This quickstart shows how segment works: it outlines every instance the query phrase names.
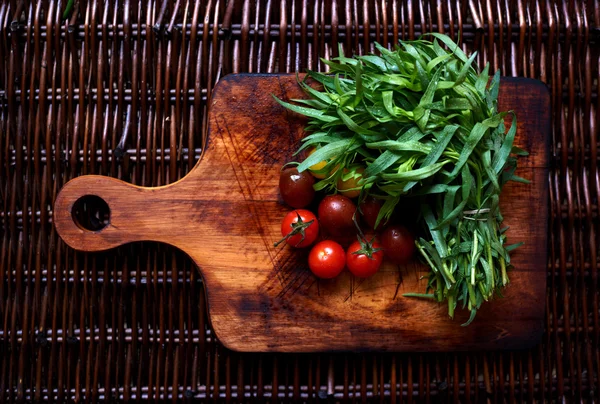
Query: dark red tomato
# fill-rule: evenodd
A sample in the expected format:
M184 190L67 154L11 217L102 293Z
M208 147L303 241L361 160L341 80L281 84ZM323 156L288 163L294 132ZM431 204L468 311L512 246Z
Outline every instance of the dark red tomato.
M346 263L346 259L344 250L341 245L334 241L330 240L325 240L316 244L309 253L308 261L310 270L319 278L328 279L333 278L341 273Z
M297 168L293 167L288 167L280 172L279 187L281 195L285 203L294 208L303 208L309 205L315 197L315 191L313 187L314 183L314 178L308 171L298 172Z
M393 262L397 264L402 264L407 262L413 255L415 251L415 239L411 232L405 227L401 225L391 225L384 229L380 235L381 244L385 255L387 257Z
M301 248L310 246L316 239L319 233L319 224L315 215L310 211L303 209L298 209L288 213L284 218L281 224L281 231L283 239L276 243L275 242L275 247L283 241L294 247Z
M333 237L343 237L349 234L354 235L355 226L353 220L353 216L356 210L356 205L348 197L341 195L329 195L324 198L319 205L318 210L318 215L321 226Z
M382 204L380 200L375 198L369 195L360 205L360 209L364 221L371 229L375 229L375 224L381 208ZM382 226L381 222L378 227L381 228Z
M346 253L346 264L351 273L358 277L366 278L375 274L379 269L383 260L383 252L380 244L376 241L369 243L356 241L351 244Z

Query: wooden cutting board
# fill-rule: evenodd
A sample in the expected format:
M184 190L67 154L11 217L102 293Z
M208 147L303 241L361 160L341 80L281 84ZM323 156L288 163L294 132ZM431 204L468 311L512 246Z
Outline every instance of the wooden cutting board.
M485 304L470 327L459 326L469 317L459 309L454 320L447 318L447 307L430 301L403 297L404 292L424 292L426 267L416 261L401 268L387 263L375 276L366 280L353 279L347 271L334 280L317 280L307 268L307 251L272 246L280 237L280 221L290 209L283 204L278 192L279 167L291 160L303 134L304 120L275 103L270 94L286 99L304 97L293 75L243 75L224 76L215 89L209 115L209 140L203 158L185 178L168 186L153 188L137 187L115 179L99 176L83 176L66 183L55 203L54 222L61 237L73 248L85 251L101 251L131 242L151 240L167 243L183 250L195 261L204 279L211 322L218 338L226 347L240 351L305 352L314 351L448 351L482 349L526 348L538 342L542 332L545 309L547 252L548 158L550 99L548 91L541 82L522 78L502 78L499 105L501 110L514 109L518 116L517 144L531 152L529 157L521 159L518 174L532 181L531 185L513 184L507 185L500 201L506 224L510 225L509 242L525 241L525 245L513 253L514 266L504 298ZM110 208L109 224L100 231L88 231L75 221L72 212L75 201L86 195L95 195L103 199Z

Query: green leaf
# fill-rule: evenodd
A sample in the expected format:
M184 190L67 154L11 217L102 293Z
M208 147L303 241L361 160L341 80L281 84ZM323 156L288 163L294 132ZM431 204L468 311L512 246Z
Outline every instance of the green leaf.
M446 277L443 268L443 263L439 253L431 244L422 238L420 238L417 246L424 257L432 268L432 269L443 275L447 287L450 288L451 284L450 280Z
M321 62L330 67L330 72L340 72L351 73L353 72L352 65L348 64L338 63L336 62L340 62L340 58L334 58L334 60L328 60L324 58L320 58ZM354 59L341 58L344 60L352 60Z
M323 109L327 107L328 106L319 101L315 99L294 99L293 102L306 105L315 109Z
M463 66L460 71L455 81L455 85L457 85L462 84L465 80L471 68L471 66L473 62L477 55L477 52L474 52Z
M307 84L303 82L299 82L300 85L306 94L320 101L323 105L327 106L331 105L332 101L330 96L326 93L323 93L316 90ZM301 100L293 100L297 102Z
M451 214L454 209L456 195L459 189L459 186L452 186L454 187L449 187L444 197L443 204L442 217L446 217ZM449 230L449 226L445 226L440 228L442 232L442 236L445 238L447 237Z
M470 312L470 315L469 320L464 323L460 325L464 327L465 327L471 324L475 318L477 311L476 309L472 309Z
M380 154L375 161L368 165L364 172L364 178L368 179L368 178L376 176L398 161L402 156L389 150L387 150Z
M273 98L280 104L286 108L303 115L325 122L331 122L336 120L338 118L327 115L320 111L315 110L315 109L297 106L281 100L274 95L273 94Z
M517 127L516 122L516 115L512 112L513 119L509 130L505 137L501 147L499 151L495 154L491 164L494 172L498 175L502 171L510 154L512 149Z
M434 184L436 185L425 186L417 188L417 189L409 195L414 196L421 196L433 194L438 194L447 192L448 190L449 189L453 187L446 184Z
M528 156L529 154L527 151L523 149L516 146L513 146L511 150L511 154L514 154L518 156Z
M449 98L445 103L445 109L448 110L467 110L470 108L470 104L468 100L464 98Z
M413 126L405 132L399 137L398 137L397 141L400 142L418 141L425 137L426 133L422 132L421 129L416 126Z
M521 246L524 245L524 242L521 242L506 246L505 245L505 250L508 252L512 251Z
M396 115L395 110L395 106L393 100L393 96L394 92L392 91L383 91L382 94L381 92L382 96L383 105L390 115Z
M416 116L416 108L414 112L417 120L417 126L424 132L431 112L429 109L425 109L424 106L432 102L439 82L440 70L438 70L433 76L429 83L426 90L421 99L418 107L423 108L423 113L418 119Z
M496 104L498 97L500 81L500 72L501 71L497 70L494 75L490 83L489 89L486 95L486 100L488 108L489 109L495 112L496 110Z
M429 86L430 82L430 78L427 71L425 70L425 66L420 63L421 62L416 62L415 67L416 65L416 70L417 76L419 79L421 86L421 88L426 88Z
M437 228L437 223L435 218L431 209L428 205L422 205L421 210L426 223L427 223L431 235L435 245L435 247L441 257L444 258L447 254L447 248L446 243L441 233Z
M383 141L366 143L365 146L372 149L378 149L394 151L410 151L426 154L432 152L431 147L427 146L420 142L416 141L409 141L401 142L393 140L385 140Z
M418 298L435 299L435 295L433 294L414 293L405 293L404 292L403 297L414 297Z
M454 134L459 127L454 125L450 125L445 127L443 131L440 134L435 144L428 155L422 163L421 166L422 167L428 166L436 163L441 156L450 142ZM407 184L404 189L406 191L410 190L417 183L413 181Z
M343 109L338 107L336 110L343 123L352 131L362 135L368 135L374 136L378 135L378 133L362 127L352 120L347 114L343 112Z
M525 184L529 184L532 182L529 180L516 175L512 175L510 178L511 181L516 182L522 183Z
M441 64L452 56L453 55L448 54L444 54L437 57L433 59L427 64L426 69L427 73L429 73L440 64Z
M487 86L489 79L489 74L488 76L489 68L489 63L487 63L483 70L479 75L474 85L476 89L480 94L484 94L486 86Z
M361 64L359 62L356 66L355 73L355 84L356 94L353 101L351 105L353 109L354 108L359 105L362 100L363 94L362 70Z
M404 181L419 181L424 179L430 177L440 170L444 165L448 163L448 160L444 160L442 161L428 166L413 170L405 172L401 172L388 174L385 173L381 175L382 178L387 180Z
M503 118L506 113L500 113L481 122L476 123L468 137L453 171L451 176L455 176L462 168L469 158L471 154L487 131L490 128L496 127L501 123Z
M333 77L327 75L323 73L318 72L307 69L307 77L311 77L312 78L323 85L326 91L330 90L331 91L335 91L335 86L333 82Z
M444 215L444 218L437 224L436 229L442 228L448 225L462 214L469 199L469 195L473 186L473 182L472 177L469 172L466 166L461 173L462 181L461 191L462 193L462 201L449 213Z
M388 73L388 67L385 61L385 60L380 57L373 55L364 55L357 58L360 60L384 73Z
M300 173L312 166L322 161L326 161L334 157L341 155L344 151L348 150L354 139L352 138L348 138L336 141L319 148L313 153L304 160L297 168Z
M394 208L399 202L399 196L398 195L387 198L381 208L376 220L375 224L375 228L377 228L383 219L385 221L390 218L393 212Z
M492 169L491 162L491 150L487 150L481 154L481 159L484 170L488 176L487 178L497 192L500 192L500 186L498 182L497 173Z
M446 35L438 33L433 32L431 33L427 33L423 35L430 35L438 39L446 45L451 52L459 58L462 62L467 62L467 58L465 54L455 42Z

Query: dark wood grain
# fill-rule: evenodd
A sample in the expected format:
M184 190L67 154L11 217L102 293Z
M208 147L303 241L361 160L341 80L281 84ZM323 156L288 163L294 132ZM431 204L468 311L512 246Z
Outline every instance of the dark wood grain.
M83 176L64 185L55 203L54 222L60 235L67 244L79 250L98 251L135 241L152 240L172 244L189 254L199 267L205 282L212 325L220 341L229 348L241 351L282 351L286 352L347 350L404 351L443 351L481 349L525 348L537 342L541 336L545 302L548 189L547 185L550 106L548 90L540 82L527 79L502 79L499 108L517 110L519 122L517 143L530 151L530 156L522 160L519 175L532 180L532 185L511 184L506 187L501 202L511 241L526 241L525 245L514 253L514 269L504 297L484 306L472 326L460 327L467 313L459 313L454 320L448 318L445 306L426 301L401 297L404 292L423 291L425 267L415 262L400 268L387 264L375 277L362 281L354 279L346 272L334 280L318 281L307 269L306 252L272 246L279 237L279 221L289 209L281 203L277 187L279 170L282 164L290 160L303 134L303 120L274 102L271 93L285 99L302 97L293 75L230 75L221 80L215 90L210 107L209 142L203 158L185 178L168 186L156 188L142 188L103 176ZM98 232L87 231L74 223L71 211L75 200L90 193L107 201L111 211L109 225Z

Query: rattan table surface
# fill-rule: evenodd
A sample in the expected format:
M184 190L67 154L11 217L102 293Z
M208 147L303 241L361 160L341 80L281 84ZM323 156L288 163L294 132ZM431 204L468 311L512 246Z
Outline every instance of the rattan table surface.
M152 400L253 401L317 401L323 399L366 401L597 401L600 358L598 258L599 196L598 150L600 71L600 4L596 1L480 1L331 0L77 1L65 14L66 1L0 0L0 402ZM478 64L488 62L505 75L538 78L551 88L553 114L551 148L548 282L545 330L541 344L528 351L419 354L241 354L225 350L214 337L207 316L201 277L191 261L179 250L154 243L136 243L103 253L85 254L67 248L52 226L53 200L66 181L82 174L101 174L145 186L166 185L184 176L200 158L206 127L206 112L215 83L226 74L238 72L290 72L326 68L319 58L335 56L340 43L347 54L371 52L376 41L386 46L432 31L443 32L460 41L468 51L479 50Z

